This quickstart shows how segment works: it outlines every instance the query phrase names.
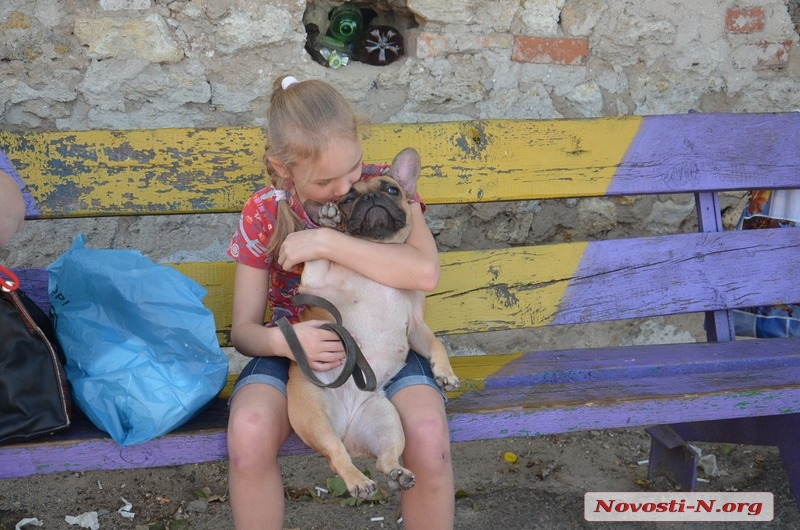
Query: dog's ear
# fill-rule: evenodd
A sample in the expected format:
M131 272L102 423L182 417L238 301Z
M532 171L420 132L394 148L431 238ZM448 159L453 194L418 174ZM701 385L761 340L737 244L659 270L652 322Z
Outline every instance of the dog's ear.
M417 183L421 169L421 161L419 155L415 149L411 148L405 148L396 156L388 172L401 186L410 199L416 195Z

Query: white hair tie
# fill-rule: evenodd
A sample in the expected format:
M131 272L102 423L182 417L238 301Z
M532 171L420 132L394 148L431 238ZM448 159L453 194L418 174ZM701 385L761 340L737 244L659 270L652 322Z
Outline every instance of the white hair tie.
M273 189L271 195L277 203L277 201L285 200L287 196L285 190Z
M282 79L281 86L283 90L287 90L289 86L298 82L298 81L295 77L291 76L288 76Z

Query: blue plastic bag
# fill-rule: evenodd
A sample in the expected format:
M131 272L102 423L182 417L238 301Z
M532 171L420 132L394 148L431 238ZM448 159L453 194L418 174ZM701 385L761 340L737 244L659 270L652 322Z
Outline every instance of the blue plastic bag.
M136 250L85 249L85 238L80 234L69 249L49 266L49 295L56 320L56 332L65 353L67 377L72 386L75 401L92 422L123 446L139 444L170 432L190 419L217 395L226 382L228 362L218 343L213 315L201 302L207 290L172 267L156 264Z

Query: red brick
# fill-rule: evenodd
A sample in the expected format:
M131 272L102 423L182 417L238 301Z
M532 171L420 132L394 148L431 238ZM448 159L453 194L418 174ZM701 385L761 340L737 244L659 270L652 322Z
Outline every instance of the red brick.
M726 31L730 33L748 33L763 32L765 25L765 12L764 8L760 6L751 7L728 9L726 15Z
M512 57L512 61L545 64L580 65L585 63L589 47L587 39L567 38L554 38L515 36Z

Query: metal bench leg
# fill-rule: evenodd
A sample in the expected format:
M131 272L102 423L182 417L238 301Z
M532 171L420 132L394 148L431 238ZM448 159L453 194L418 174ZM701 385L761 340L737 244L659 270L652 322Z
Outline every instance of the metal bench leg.
M688 492L695 491L697 472L698 454L668 425L658 425L645 429L651 438L651 443L648 470L648 478L652 479L658 475L663 474L674 483L680 486L681 490Z
M778 447L796 504L800 509L800 413L759 417L704 421L650 427L645 430L651 435L651 446L649 474L651 478L660 472L674 479L683 488L690 487L685 491L694 491L696 476L696 454L694 458L695 462L691 464L687 455L684 463L679 456L686 450L692 452L685 440L716 443L735 443L751 445L765 445ZM688 483L689 471L680 467L690 465L694 467L694 477ZM672 451L676 455L668 455Z
M786 428L781 434L781 440L778 446L783 463L788 476L789 484L797 505L800 509L800 415L794 414L792 419L790 428Z

